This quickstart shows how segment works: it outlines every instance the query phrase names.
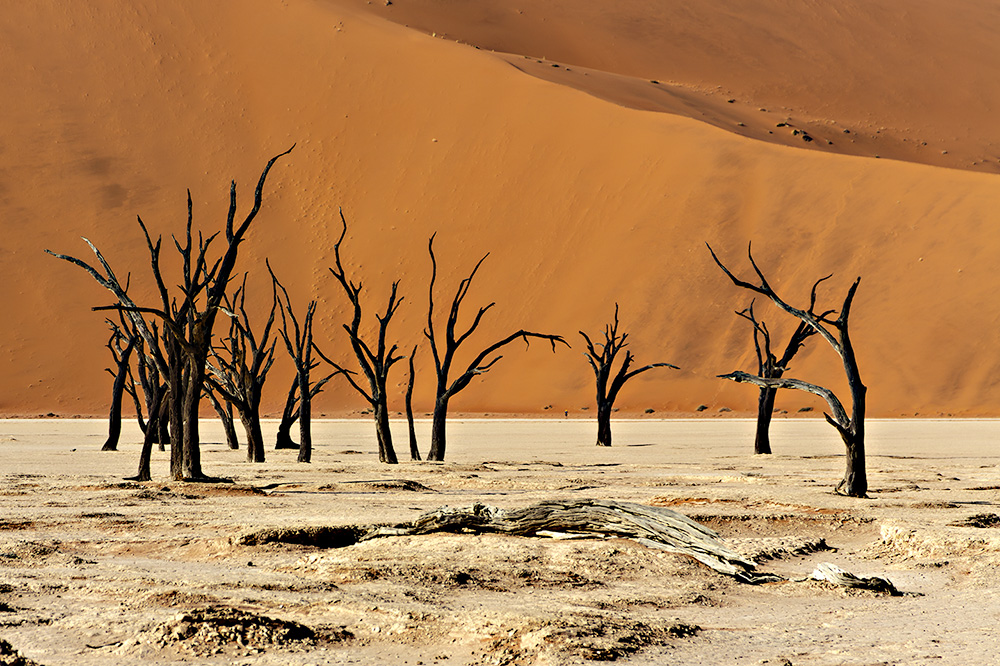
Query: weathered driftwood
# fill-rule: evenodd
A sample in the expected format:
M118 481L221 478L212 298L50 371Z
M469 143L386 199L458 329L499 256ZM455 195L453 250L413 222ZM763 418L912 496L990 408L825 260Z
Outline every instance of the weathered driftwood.
M859 589L865 589L897 596L901 594L893 584L886 578L877 576L863 577L850 573L831 563L820 563L809 577L816 580L824 580L838 586Z
M443 507L421 515L411 523L374 529L363 536L361 540L390 536L418 535L439 532L497 533L522 536L583 535L630 538L646 546L690 556L716 571L748 583L761 583L782 580L779 576L755 572L755 564L726 546L715 532L676 512L665 508L599 499L553 500L540 502L520 509L506 510L478 503L465 507Z

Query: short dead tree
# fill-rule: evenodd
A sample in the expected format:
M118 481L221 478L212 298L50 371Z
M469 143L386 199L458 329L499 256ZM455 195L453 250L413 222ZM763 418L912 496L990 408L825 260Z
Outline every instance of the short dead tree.
M735 313L752 323L753 337L758 366L758 376L767 379L777 379L782 377L792 359L808 338L815 334L816 330L801 320L791 336L780 359L772 352L770 332L765 322L756 320L753 300L747 309ZM771 454L769 429L773 414L777 389L769 386L759 388L757 421L754 448L754 454ZM822 280L814 285L811 304L808 312L812 313L815 302L816 288Z
M246 431L248 462L265 462L264 446L260 420L260 406L263 388L269 371L273 363L276 340L272 339L271 332L278 304L276 289L272 284L272 303L267 321L259 335L255 333L246 310L246 273L243 282L231 298L225 297L221 309L230 319L230 326L227 334L212 349L207 365L209 372L206 380L209 386L235 408Z
M583 353L595 374L596 384L597 418L598 427L597 446L612 446L611 416L615 401L626 382L634 377L651 369L662 367L678 369L678 366L663 362L646 365L635 369L630 369L634 358L630 350L626 350L625 356L617 372L613 372L613 365L618 355L626 346L627 333L619 333L619 307L616 302L613 322L606 325L603 332L604 342L595 342L584 332L580 330L580 335L584 338L587 350Z
M836 487L837 492L854 497L865 497L867 492L867 479L865 463L865 431L864 424L867 387L862 383L857 361L849 333L849 318L852 304L860 281L859 276L850 287L837 318L832 320L835 311L828 311L818 315L813 312L816 288L825 278L814 283L812 301L808 310L797 309L777 295L754 260L748 248L749 259L760 284L743 281L736 277L719 259L709 245L713 259L735 285L766 297L781 309L807 325L828 343L841 359L851 396L852 409L849 415L838 397L830 389L800 380L787 378L766 378L739 371L719 376L733 381L750 383L759 387L788 388L810 392L823 398L829 404L830 412L824 414L827 421L839 432L846 448L846 469L844 477Z
M107 322L111 331L107 346L114 360L115 370L108 368L107 372L115 378L113 383L111 404L109 411L109 434L101 450L106 451L116 451L121 431L122 409L122 401L125 393L134 381L131 370L131 355L138 341L138 337L130 332L126 333L119 325L109 319Z
M311 435L311 404L313 399L336 373L327 375L316 382L312 383L311 372L320 364L312 359L312 352L315 347L313 340L313 322L317 304L315 300L310 301L301 327L292 307L288 292L278 280L268 262L267 267L278 293L278 300L282 323L279 332L284 340L286 349L296 368L296 374L287 396L278 430L276 449L298 449L298 462L309 463L311 459L312 444ZM297 446L290 438L290 428L297 420L300 427L300 442Z
M224 430L227 445L230 450L239 450L239 445L238 437L235 428L234 421L233 404L224 398L220 400L210 385L206 386L205 394L219 418Z
M366 343L361 334L362 307L360 297L362 283L356 284L349 279L342 264L340 249L347 232L347 223L341 210L340 215L343 227L340 237L334 246L335 266L329 269L343 289L352 306L353 316L350 325L343 325L355 356L369 387L365 388L353 378L356 373L331 360L314 346L315 351L339 373L343 374L352 387L368 401L372 408L375 420L380 462L394 465L398 462L393 446L390 428L387 389L388 375L393 365L405 357L396 354L398 348L397 344L387 345L387 329L403 298L397 296L399 281L393 282L384 315L375 315L378 325L377 341L374 346Z
M479 309L472 322L464 332L455 332L461 306L476 274L488 254L479 260L467 278L461 281L452 302L446 322L443 349L439 348L434 322L434 293L437 271L437 263L433 248L434 234L429 239L428 247L432 265L432 272L429 287L429 298L427 327L423 333L429 342L435 365L437 379L432 421L431 445L427 460L434 461L444 461L446 447L446 425L449 403L454 396L469 385L474 378L486 373L503 357L499 355L490 358L493 354L516 340L523 339L527 347L532 337L549 341L554 352L557 342L569 346L561 336L520 330L490 345L477 354L457 378L451 381L450 377L455 355L462 344L475 332L485 315L496 303L491 303Z
M157 358L163 358L163 354L158 345L153 351L147 351L145 338L138 336L136 369L148 419L144 422L142 418L143 406L140 402L134 383L130 392L134 402L140 427L145 434L138 467L137 475L129 480L147 481L151 480L150 469L153 445L158 443L160 452L165 450L165 445L170 441L168 425L169 417L169 393L167 385L161 380ZM154 340L160 340L160 333L155 322L150 322L149 326ZM131 326L131 319L122 317L123 325Z

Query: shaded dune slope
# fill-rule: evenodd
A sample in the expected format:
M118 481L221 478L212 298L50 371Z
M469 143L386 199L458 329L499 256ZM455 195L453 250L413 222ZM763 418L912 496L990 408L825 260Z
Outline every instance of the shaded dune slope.
M185 188L191 187L197 226L212 233L224 223L229 179L236 178L244 211L265 160L296 142L296 149L271 172L263 209L242 250L240 269L259 270L249 281L263 312L270 287L260 276L266 256L302 308L309 297L320 300L316 339L330 356L349 358L340 327L347 314L329 272L341 206L352 225L344 249L348 271L364 282L371 311L384 305L390 282L398 277L406 300L392 326L404 350L423 342L428 271L427 237L438 232L439 313L476 260L489 251L467 305L497 302L476 338L484 345L518 327L564 334L575 349L512 346L490 376L461 395L454 408L470 412L574 411L592 403L592 376L580 353L578 329L597 332L619 304L638 362L671 361L683 369L644 375L622 393L622 411L690 411L700 404L750 411L756 391L716 380L714 375L752 364L747 326L731 313L749 303L713 266L704 244L708 240L735 268L744 268L747 240L778 290L801 304L815 278L834 272L820 299L836 308L854 277L863 276L853 315L855 340L874 415L998 415L1000 408L996 261L1000 250L994 219L1000 200L996 177L989 174L802 150L757 141L684 117L626 107L522 72L486 50L432 37L358 10L351 2L248 0L238 13L221 3L108 2L97 8L50 2L10 8L2 20L3 87L11 101L2 112L9 130L0 154L6 325L2 328L0 413L100 414L110 386L102 316L88 309L110 300L83 272L43 255L43 248L87 256L81 234L97 242L120 274L131 271L134 293L151 298L145 249L134 215L165 235L183 230ZM793 365L792 375L841 385L833 354L813 343ZM323 395L316 411L337 414L365 406L339 382ZM431 359L425 347L418 356L417 409L429 409ZM291 375L282 358L265 400L268 411L277 411ZM823 406L808 396L787 395L780 407ZM762 307L777 336L788 335L790 323Z
M993 118L1000 102L1000 13L994 3L978 0L943 3L932 0L842 0L831 3L806 3L793 0L734 2L727 0L627 0L611 3L546 0L504 1L400 0L389 3L360 0L336 0L354 4L386 18L436 36L507 54L509 63L524 71L631 107L686 115L752 138L826 152L895 159L996 173L1000 170L1000 132Z

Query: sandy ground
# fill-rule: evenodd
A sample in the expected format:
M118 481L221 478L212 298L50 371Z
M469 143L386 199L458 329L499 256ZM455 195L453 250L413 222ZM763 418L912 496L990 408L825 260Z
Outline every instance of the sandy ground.
M138 431L127 430L120 452L101 453L105 423L87 420L7 420L0 423L3 471L0 505L0 636L39 664L568 664L603 658L638 664L995 664L1000 591L994 575L1000 556L997 528L957 526L973 516L996 515L1000 489L1000 422L989 420L873 421L869 436L870 498L860 501L831 493L844 464L836 434L819 420L781 420L773 427L774 456L751 456L751 420L615 422L616 447L592 447L593 423L576 420L457 420L450 425L449 462L379 465L370 422L329 420L318 424L313 464L296 464L293 452L268 452L268 463L252 465L221 445L214 423L205 423L204 470L232 483L186 484L168 481L165 453L155 455L153 483L126 482L137 464ZM751 586L723 577L688 559L622 540L559 540L463 535L388 538L337 548L282 544L248 545L240 538L264 528L361 525L409 520L426 510L481 501L510 509L548 498L610 498L671 507L711 527L765 570L801 580L823 561L859 574L887 576L904 595L893 598L806 581ZM417 424L425 442L429 423Z

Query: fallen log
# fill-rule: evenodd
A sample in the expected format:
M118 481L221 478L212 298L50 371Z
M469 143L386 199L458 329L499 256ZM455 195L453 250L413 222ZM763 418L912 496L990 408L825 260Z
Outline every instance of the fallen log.
M845 570L831 563L820 563L809 577L815 580L826 581L837 586L858 589L864 589L894 596L902 595L895 586L886 578L877 576L865 577L859 576Z
M438 532L477 533L493 533L522 536L568 536L585 535L631 539L646 546L689 556L716 571L747 583L755 584L785 580L778 575L755 572L755 564L726 546L715 532L681 514L666 508L600 499L542 501L519 509L507 510L479 503L464 507L443 507L421 515L412 522L390 527L377 527L362 536L360 540L394 536L417 535Z

